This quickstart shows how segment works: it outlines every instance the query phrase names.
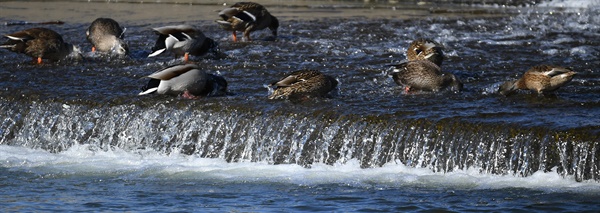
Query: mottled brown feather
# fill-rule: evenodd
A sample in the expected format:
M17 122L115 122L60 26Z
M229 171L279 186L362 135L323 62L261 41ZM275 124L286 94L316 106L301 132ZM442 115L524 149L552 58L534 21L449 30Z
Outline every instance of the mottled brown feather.
M279 26L279 22L277 18L271 15L265 7L257 3L251 2L239 2L228 8L223 10L218 14L221 16L221 20L217 20L217 21L223 29L230 31L242 31L246 40L250 41L250 33L254 31L264 29L268 27L271 31L273 36L276 37L277 35L277 30ZM257 19L254 21L238 19L234 16L242 15L246 14L239 14L245 12L249 13ZM222 24L227 23L229 24Z
M569 83L573 78L576 72L568 68L550 65L539 65L531 68L526 72L525 72L521 78L513 81L508 81L501 85L498 90L500 94L507 95L513 94L517 90L531 90L541 94L552 92Z
M441 66L444 59L444 56L441 45L434 41L433 40L420 38L413 41L409 46L407 50L407 58L409 61L424 60L428 60L434 63L439 66Z
M415 61L409 61L398 65L394 65L395 69L391 74L393 79L398 85L402 85L408 89L413 90L413 89L427 91L439 91L450 86L452 90L460 91L462 88L462 84L452 73L443 73L440 67L428 60L417 60Z
M269 97L269 99L287 98L292 99L296 99L310 97L324 97L337 86L337 80L316 70L298 70L288 75L276 82L270 84L270 86L277 86L273 92Z
M34 58L40 58L54 60L59 60L64 58L76 50L71 44L65 43L61 35L54 31L46 28L32 28L6 35L4 36L10 39L1 45L2 47L14 52L25 54Z

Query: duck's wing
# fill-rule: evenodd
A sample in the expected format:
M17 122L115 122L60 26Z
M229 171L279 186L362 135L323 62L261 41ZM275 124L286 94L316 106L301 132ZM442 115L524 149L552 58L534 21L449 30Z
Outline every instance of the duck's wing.
M253 14L249 11L239 8L231 7L233 8L227 8L218 13L220 17L221 17L223 21L222 20L223 24L225 22L230 23L231 19L236 19L240 21L247 22L252 22L256 21L257 18L255 14Z
M55 39L61 41L59 42L63 42L62 37L61 35L49 29L43 28L32 28L9 34L4 35L5 37L9 39L13 42L26 42L30 40L39 39L53 40Z
M282 79L276 82L271 83L270 85L272 86L283 87L288 87L302 80L303 79L299 79L297 75L295 75L291 74L293 75L289 75Z
M302 70L298 70L293 72L287 76L277 82L272 83L271 86L286 87L288 87L299 82L303 82L314 77L318 76L323 75L322 73L316 70L304 69Z
M193 64L185 64L183 65L175 65L154 73L145 77L149 78L163 80L169 80L189 71L194 69L198 69L199 68L197 65Z
M175 25L171 26L165 26L156 28L152 28L155 32L158 34L166 35L173 34L185 33L189 35L194 35L199 32L199 31L192 26L190 25Z
M570 72L572 72L574 71L568 68L560 67L552 67L551 69L543 72L543 74L552 77L556 76Z

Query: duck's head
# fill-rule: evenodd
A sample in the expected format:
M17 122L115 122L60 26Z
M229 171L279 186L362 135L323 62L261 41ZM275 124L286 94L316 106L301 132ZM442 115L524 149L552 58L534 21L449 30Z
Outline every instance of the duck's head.
M279 27L279 22L277 18L273 16L271 16L271 22L269 26L269 28L271 31L273 36L276 37L277 37L277 31Z
M69 58L77 60L81 60L83 59L83 55L82 52L78 46L70 44L68 44L69 54L66 56Z
M125 41L119 38L116 38L113 45L111 49L111 53L121 56L125 56L129 54L129 50L128 45Z
M277 38L277 33L279 26L279 22L277 18L271 15L270 22L269 26L268 27L271 31L272 35L265 38L264 41L275 41Z
M434 41L429 39L422 39L422 38L413 41L410 45L407 51L407 57L409 61L420 60L428 60L434 63L439 66L441 66L444 56L441 45Z
M204 49L204 46L208 49L208 51L216 57L219 58L222 53L220 52L219 43L214 40L210 38L205 38L205 39L203 46Z
M444 73L443 76L445 85L451 89L453 91L461 91L463 88L463 84L454 74L448 73Z
M508 96L515 93L516 89L517 89L515 84L516 82L516 80L511 80L513 81L507 81L500 85L500 86L498 89L498 93L502 94L500 95Z

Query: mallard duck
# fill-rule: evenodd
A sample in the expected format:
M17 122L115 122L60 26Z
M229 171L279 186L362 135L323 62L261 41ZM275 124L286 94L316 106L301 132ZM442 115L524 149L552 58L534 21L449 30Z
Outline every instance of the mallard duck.
M143 95L155 93L179 96L188 99L196 99L200 97L226 95L227 83L223 77L207 73L201 69L197 64L184 64L172 66L147 76L150 80L147 85L142 88L143 91L138 95Z
M200 56L205 54L210 51L216 51L218 44L212 39L208 38L200 31L189 25L178 25L174 26L168 26L156 28L153 28L154 32L159 36L153 48L152 46L152 53L147 57L154 57L168 50L174 53L178 57L184 56L184 61L188 61L190 53L192 55Z
M432 40L420 38L413 41L409 46L407 50L407 57L408 61L423 60L428 60L432 62L441 67L442 63L444 59L444 55L441 46L436 42Z
M276 87L273 92L268 98L273 99L285 98L292 99L302 99L310 97L324 97L337 86L338 82L332 77L315 70L299 70L293 72L276 82L271 83L268 87Z
M405 87L405 91L408 92L412 90L432 91L436 92L448 87L449 87L454 91L458 91L462 90L463 85L457 77L450 73L444 73L439 66L428 60L417 60L415 61L410 61L396 65L391 65L395 67L391 74L393 79L397 84Z
M247 41L251 41L250 34L252 31L261 30L268 27L271 31L274 38L273 39L277 37L277 30L279 26L279 22L278 19L270 14L265 7L257 3L251 2L239 2L228 8L227 8L219 12L221 19L215 21L224 29L233 32L233 41L238 41L236 31L243 31L243 36Z
M127 43L123 40L124 36L125 29L121 28L118 23L114 20L109 18L98 18L91 23L86 32L86 37L88 41L92 44L92 52L99 51L99 52L112 53L119 55L127 55L129 50Z
M558 66L546 65L539 65L531 68L519 79L505 82L499 87L498 92L503 95L507 96L514 93L516 90L523 89L536 91L538 94L542 94L552 92L571 81L576 73L571 69Z
M69 57L71 58L82 59L81 52L78 47L68 43L65 43L61 35L53 30L45 28L31 28L25 30L6 35L3 35L10 40L2 44L0 48L4 48L14 52L21 53L33 57L38 64L42 64L42 59L59 60Z

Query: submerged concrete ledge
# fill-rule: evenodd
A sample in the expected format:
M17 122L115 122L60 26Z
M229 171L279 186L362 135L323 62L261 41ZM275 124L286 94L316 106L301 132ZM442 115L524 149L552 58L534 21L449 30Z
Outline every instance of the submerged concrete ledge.
M432 120L426 119L406 119L391 115L362 116L356 115L344 115L331 111L300 112L277 109L257 111L256 109L239 106L169 103L157 103L150 105L130 105L94 106L50 101L34 102L4 102L0 102L2 129L0 136L0 144L48 150L52 152L60 152L76 144L90 144L99 149L110 150L112 146L131 151L150 149L167 153L176 152L208 158L221 158L233 163L242 161L263 162L274 164L297 164L307 167L314 163L342 164L352 159L359 159L363 168L377 167L392 163L401 163L407 166L425 168L438 172L447 172L476 168L483 173L503 175L528 176L538 171L549 172L553 171L565 176L573 176L577 180L600 180L600 139L597 134L590 134L585 128L562 131L549 130L542 127L526 128L513 125L472 123L453 119Z

